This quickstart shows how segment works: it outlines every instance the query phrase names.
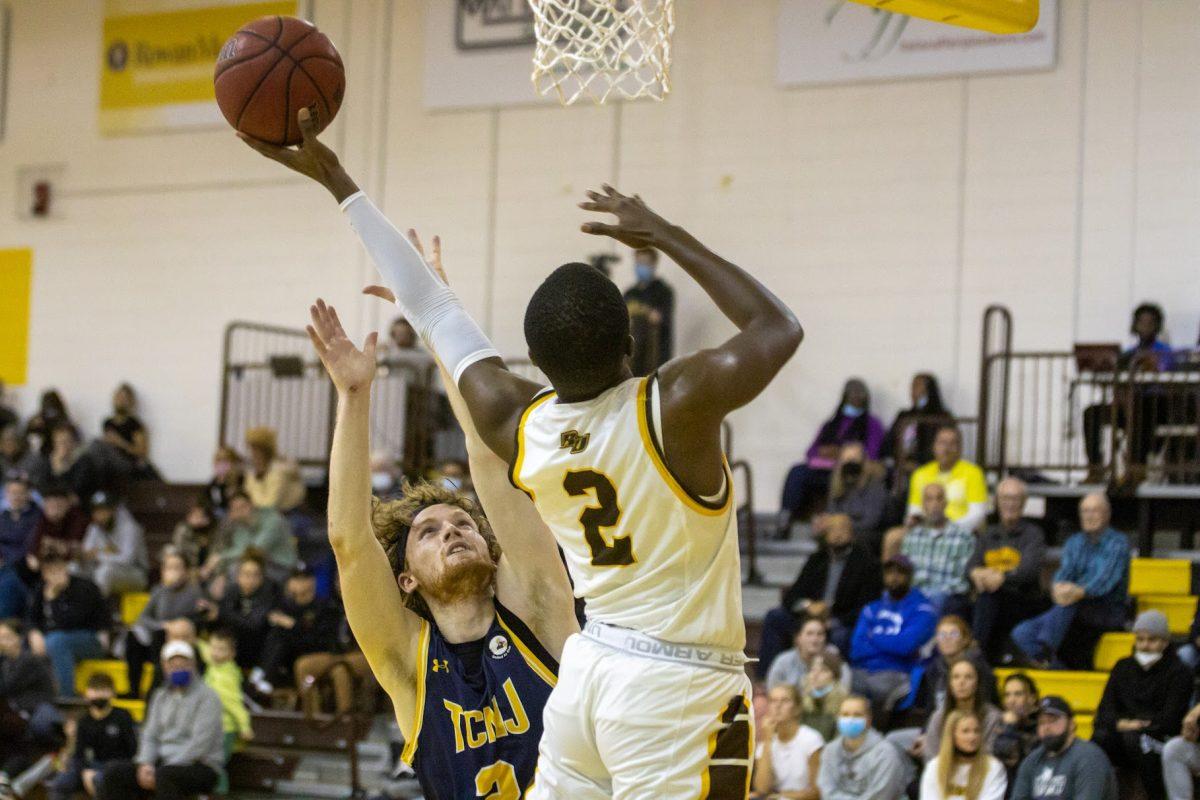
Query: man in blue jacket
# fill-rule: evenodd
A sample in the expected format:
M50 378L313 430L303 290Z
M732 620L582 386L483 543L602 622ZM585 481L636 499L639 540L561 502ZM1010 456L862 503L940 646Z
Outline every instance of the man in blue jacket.
M875 719L884 720L898 701L910 693L913 673L921 664L920 650L933 636L937 621L936 613L927 597L911 586L914 568L911 561L901 554L887 560L883 567L884 594L880 599L867 605L859 616L851 644L851 663L854 668L853 681L855 691L871 698Z

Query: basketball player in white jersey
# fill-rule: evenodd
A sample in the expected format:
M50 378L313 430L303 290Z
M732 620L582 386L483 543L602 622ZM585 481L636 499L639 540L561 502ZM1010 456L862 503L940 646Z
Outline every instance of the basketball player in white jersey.
M611 237L632 248L654 248L668 255L698 283L739 331L721 346L676 359L648 379L633 378L628 364L632 348L627 309L615 285L590 265L574 263L558 267L535 292L525 312L525 332L530 358L549 377L551 391L509 372L486 337L411 244L358 189L333 152L316 140L308 110L300 111L304 143L294 150L247 141L256 150L323 184L337 199L408 319L452 372L483 441L510 466L512 481L530 496L564 552L577 594L587 601L588 624L564 648L558 683L546 705L544 734L532 798L740 798L748 795L752 746L738 549L731 480L720 446L720 425L727 414L756 398L802 342L802 331L793 314L758 281L649 209L639 197L626 197L610 187L590 193L581 208L616 215L616 224L585 223L582 231Z

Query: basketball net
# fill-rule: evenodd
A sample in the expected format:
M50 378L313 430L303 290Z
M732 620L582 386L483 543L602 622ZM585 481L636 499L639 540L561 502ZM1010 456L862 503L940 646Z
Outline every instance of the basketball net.
M570 105L584 97L603 105L611 95L631 99L648 96L661 101L670 91L671 37L674 30L674 0L527 0L534 15L534 28L537 41L532 78L536 91L544 97L554 93L562 105Z

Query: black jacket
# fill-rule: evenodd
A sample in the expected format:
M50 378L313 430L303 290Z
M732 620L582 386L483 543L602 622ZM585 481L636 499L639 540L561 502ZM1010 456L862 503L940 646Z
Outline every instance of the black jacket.
M1194 678L1191 670L1179 660L1172 650L1168 649L1161 659L1148 669L1143 669L1132 656L1121 659L1114 665L1095 716L1094 729L1096 733L1115 734L1117 719L1146 719L1151 721L1151 725L1142 732L1162 742L1180 733L1183 718L1189 710Z
M134 722L129 712L121 708L113 708L103 719L98 720L85 711L79 719L75 747L72 762L78 769L92 768L114 761L130 761L136 756L138 743Z
M71 576L67 585L59 595L51 601L43 597L43 582L39 579L31 588L31 597L29 605L28 620L31 627L45 633L57 631L85 630L98 631L106 629L110 624L105 600L96 584L85 578Z
M341 622L344 615L340 605L332 599L317 599L306 605L301 606L285 595L275 609L296 620L296 626L286 631L291 636L302 641L308 652L338 652Z
M230 583L218 607L218 617L212 628L228 628L238 636L264 636L268 628L267 618L270 612L279 603L279 591L276 585L270 581L265 581L253 595L243 595L235 581Z
M882 590L881 569L877 560L862 543L853 542L835 593L831 615L850 628L854 627L859 613L866 604L879 598ZM782 602L783 607L790 610L801 600L819 601L823 600L830 564L830 552L823 546L807 559L794 584L783 593Z

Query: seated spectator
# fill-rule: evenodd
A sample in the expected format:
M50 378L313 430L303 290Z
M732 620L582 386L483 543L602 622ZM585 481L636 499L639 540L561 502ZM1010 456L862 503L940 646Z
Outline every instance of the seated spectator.
M1170 800L1192 800L1195 796L1195 779L1200 776L1200 747L1197 743L1200 739L1200 704L1192 708L1183 719L1180 735L1169 740L1163 749L1162 758L1166 797Z
M102 437L94 443L93 449L99 462L121 476L123 481L127 479L158 479L158 472L149 461L149 440L145 426L136 415L136 396L132 387L127 383L121 383L115 391L112 400L113 414L102 422Z
M865 382L855 378L846 382L839 405L832 416L822 425L807 452L805 462L792 467L787 476L783 492L781 515L782 529L785 533L794 519L802 517L811 512L819 499L824 498L829 491L833 468L843 445L852 442L862 442L869 460L878 460L884 434L882 423L870 413L870 397Z
M184 519L177 524L172 534L171 545L175 551L182 555L190 566L204 565L217 547L217 522L206 499L202 497L197 499L188 510Z
M765 615L759 649L760 677L764 677L777 655L791 643L799 620L805 617L817 617L827 620L831 642L843 652L848 650L850 636L860 611L868 602L878 599L881 589L878 564L873 555L862 545L855 541L850 520L846 515L833 515L820 518L818 550L807 558L794 584L782 593L782 604Z
M4 381L0 379L0 431L16 426L19 421L19 415L9 406L6 394L6 387Z
M55 426L50 433L48 453L41 461L37 471L31 476L35 485L40 491L54 483L65 484L80 501L86 503L91 496L103 488L113 488L102 485L104 477L97 468L95 462L81 445L78 432L71 424L65 422Z
M28 614L30 650L37 656L49 656L61 696L75 696L74 674L77 662L88 659L104 658L106 654L99 635L107 629L109 622L106 604L97 586L86 578L70 575L67 562L58 553L49 553L40 560L40 576L36 577L22 569L23 575L31 586L31 600Z
M915 758L927 761L940 752L946 722L952 712L956 711L973 714L980 720L983 749L990 752L1002 723L1002 713L987 699L995 693L994 684L984 686L979 668L969 658L960 658L951 665L946 684L947 688L944 700L930 717L923 732L907 750Z
M248 679L255 690L265 696L270 696L276 687L292 681L296 660L308 654L337 652L339 627L342 611L335 601L316 597L316 578L307 567L301 564L295 569L285 585L285 596L267 617L270 627L263 648L260 667L253 669Z
M223 445L217 448L213 458L213 476L205 490L205 494L212 508L222 513L227 509L229 500L233 495L243 491L244 477L243 462L241 456L233 448Z
M109 763L133 760L137 750L137 738L134 721L128 711L112 706L115 690L112 678L103 672L90 675L85 691L88 708L77 722L72 753L63 770L50 785L49 800L72 800L81 790L91 797L96 796L96 777Z
M762 798L786 796L798 800L821 800L815 783L820 766L820 753L826 742L818 732L801 724L801 701L795 686L781 683L770 690L768 711L763 723L756 751L752 786L755 797Z
M356 685L362 687L360 696L371 695L375 686L373 676L365 656L358 647L343 611L339 606L338 636L334 651L307 654L297 658L294 665L295 685L301 701L301 708L309 717L325 711L340 715L351 710L354 706ZM324 688L331 689L332 706L323 702Z
M110 493L97 491L91 498L91 523L85 535L76 573L94 580L106 597L133 591L140 591L146 588L149 563L142 528L125 506Z
M992 747L992 752L1006 768L1009 785L1013 785L1019 765L1038 744L1037 713L1039 696L1034 680L1024 673L1013 673L1004 680L1002 722Z
M903 532L899 551L914 564L913 586L925 594L937 613L955 613L966 618L969 607L967 568L976 546L976 539L972 530L950 520L946 514L947 503L946 488L939 483L929 483L923 489L923 512L920 519Z
M196 659L193 647L184 642L171 642L162 650L162 665L168 677L167 686L157 690L151 697L135 760L109 764L102 772L97 787L98 800L133 800L137 798L186 798L210 792L216 787L224 764L222 713L221 701L215 692L196 676Z
M0 477L13 473L23 474L32 479L40 469L41 459L40 454L28 447L27 442L16 424L0 426Z
M263 557L268 576L276 580L285 579L297 561L296 543L287 521L279 512L272 508L256 508L248 494L238 493L231 497L228 511L218 536L225 546L210 555L200 575L206 579L223 574L249 549L254 549Z
M1007 776L1001 763L989 754L983 743L982 722L975 712L955 710L948 715L939 752L925 765L920 784L919 800L1003 800L1007 789Z
M922 670L918 686L914 696L913 708L927 715L944 703L951 665L960 659L968 659L975 664L988 700L994 703L998 700L993 672L986 658L972 636L966 621L955 615L946 615L939 620L936 628L934 653Z
M1153 444L1156 425L1165 419L1166 405L1161 400L1161 387L1135 387L1131 395L1119 401L1089 405L1083 412L1083 433L1088 466L1085 483L1100 483L1105 481L1103 442L1103 430L1106 425L1113 424L1125 431L1128 444L1133 483L1143 480L1147 456ZM1153 303L1143 303L1134 310L1130 333L1138 338L1137 344L1122 353L1117 362L1117 370L1165 372L1175 368L1175 358L1171 346L1158 339L1166 321L1161 307Z
M829 649L827 624L821 619L813 617L805 620L798 630L794 640L794 647L780 654L774 659L767 676L767 687L787 684L799 689L814 659L823 654ZM849 689L851 685L851 670L844 664L839 679L845 689Z
M52 484L42 492L42 515L34 534L30 552L39 557L52 550L59 553L69 560L75 560L81 554L83 541L90 523L89 517L73 500L71 490L64 484Z
M220 699L223 712L224 752L226 761L240 741L250 741L253 737L251 720L242 689L243 675L236 662L236 635L227 629L218 629L210 635L207 645L201 643L201 655L207 666L203 679L216 693Z
M227 629L235 633L237 665L247 670L257 666L269 628L268 616L278 603L278 588L266 576L263 557L257 551L249 550L239 559L233 583L225 592L218 603L202 600L200 604L204 618L212 629Z
M1135 644L1133 655L1117 661L1111 672L1095 716L1092 740L1102 748L1115 768L1133 771L1150 798L1162 797L1165 792L1161 754L1163 743L1180 733L1183 719L1187 713L1193 689L1192 672L1169 650L1170 636L1167 619L1161 611L1151 610L1139 615L1134 624Z
M1091 742L1076 738L1076 725L1071 707L1060 696L1047 696L1040 701L1038 717L1038 735L1040 744L1020 765L1011 796L1013 800L1118 800L1117 784L1111 765L1101 748Z
M1007 639L1015 625L1044 611L1046 603L1041 590L1040 577L1045 554L1045 542L1042 528L1023 516L1027 495L1026 485L1017 478L1005 478L997 487L996 494L999 517L998 523L989 525L979 540L968 566L969 578L977 593L974 614L974 634L991 662L998 662Z
M838 737L824 747L821 755L817 783L821 800L898 800L905 790L904 773L900 755L872 726L871 704L864 696L852 695L842 702L838 719Z
M910 518L920 518L923 514L924 489L927 485L936 483L944 486L947 503L946 516L968 530L975 531L986 519L988 500L988 489L983 472L977 465L962 459L962 440L960 431L954 426L942 426L935 436L933 448L935 460L926 464L914 471L910 480L908 498L908 514Z
M161 582L152 589L149 601L131 627L125 641L125 653L131 693L139 697L145 664L155 664L165 640L165 623L182 618L192 618L198 615L203 592L193 579L183 556L171 548L166 548L161 559Z
M1062 550L1060 566L1054 577L1052 592L1053 605L1049 611L1018 624L1013 630L1012 638L1026 659L1043 668L1051 662L1061 663L1060 647L1073 626L1082 627L1086 640L1078 649L1086 655L1085 661L1090 662L1092 648L1102 632L1121 629L1124 625L1129 574L1130 546L1126 537L1109 526L1111 507L1103 493L1086 495L1080 502L1081 531L1068 538Z
M0 769L6 776L14 777L42 755L62 745L61 717L54 707L54 682L45 659L26 650L23 645L23 627L18 619L0 620Z
M898 477L904 478L897 483L907 483L907 477L919 466L933 460L933 442L937 432L942 427L954 424L953 414L945 407L937 378L929 373L919 373L913 377L910 390L912 406L898 413L884 440L881 458L894 460Z
M43 392L40 399L38 411L28 420L25 430L25 436L34 438L37 443L30 445L40 450L43 455L48 455L51 451L51 435L53 430L62 425L74 427L65 403L57 390L50 389Z
M0 512L0 619L24 614L27 600L27 591L17 572L17 567L29 553L42 513L32 499L29 484L23 475L14 473L4 478L5 509Z
M933 635L937 618L927 598L918 590L911 588L913 569L911 562L905 556L896 556L883 565L884 593L880 600L868 604L860 614L852 637L851 658L855 691L870 697L876 712L873 716L883 720L899 700L907 696L913 684L913 676L922 661L921 650Z
M825 741L831 741L837 734L837 713L848 692L839 679L846 666L842 658L832 651L828 650L814 658L801 684L800 690L801 700L801 723L819 732Z
M866 460L865 450L861 443L846 444L841 449L837 467L834 471L826 511L830 514L844 514L850 517L856 539L861 542L877 557L880 551L884 519L889 502L889 494L885 484L885 474L880 462Z
M256 507L273 509L283 514L296 510L303 504L307 492L296 464L280 456L277 450L277 439L275 429L262 427L247 430L246 439L251 469L244 475L244 490Z
M402 485L403 475L395 458L387 452L382 450L376 450L371 453L370 461L372 493L377 497L386 498L399 491Z

